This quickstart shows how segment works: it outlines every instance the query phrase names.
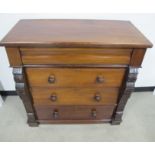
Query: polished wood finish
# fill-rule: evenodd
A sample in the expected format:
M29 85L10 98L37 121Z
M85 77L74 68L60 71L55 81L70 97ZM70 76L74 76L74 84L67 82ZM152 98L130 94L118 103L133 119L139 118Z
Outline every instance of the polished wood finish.
M126 76L124 80L123 87L122 85L122 90L120 92L118 103L117 107L116 108L115 112L112 119L112 123L113 125L120 124L122 120L123 111L127 102L127 101L134 89L136 79L137 79L138 72L138 68L133 67L129 67L127 71Z
M125 74L125 69L123 68L112 68L108 69L106 68L101 69L97 68L96 69L88 68L27 68L26 71L28 78L29 83L31 87L77 87L120 87L122 83L123 78ZM98 78L102 78L105 79L101 82L98 82ZM54 79L53 83L52 81L51 83L49 80L52 76Z
M141 67L142 61L144 57L146 50L147 49L134 49L132 54L131 59L130 66L139 67Z
M16 85L17 92L23 101L28 117L28 124L31 126L36 126L40 123L104 123L110 122L115 125L121 123L124 109L128 99L133 91L138 72L138 68L140 68L146 49L152 46L151 42L146 39L129 21L90 20L21 20L16 25L0 43L0 45L5 46L11 67L13 67L13 73Z
M30 126L38 126L38 122L36 121L36 117L33 105L32 104L32 100L31 95L29 91L28 86L26 83L27 83L24 69L21 67L15 68L14 66L13 71L13 73L16 84L16 89L18 94L22 100L23 102L27 113L28 121L27 121Z
M52 89L45 88L39 89L35 88L31 90L34 102L34 104L45 105L112 105L116 104L117 98L119 91L119 89L117 88L94 88L90 87L90 88L50 88Z
M38 120L38 123L45 124L92 124L107 123L111 123L111 118L107 119L89 119L85 120L87 119L83 120L57 120L59 119L55 120Z
M10 64L11 67L16 66L17 67L22 65L22 63L19 49L17 48L11 48L7 47L6 50L9 60Z
M90 48L97 47L109 47L142 48L152 47L152 44L144 37L142 33L135 28L129 21L124 21L102 20L70 20L54 19L50 20L46 19L45 20L39 19L37 20L20 20L4 39L1 41L1 45L8 46L36 47L40 46L61 47L92 47Z
M99 49L95 48L90 49L84 48L21 48L22 58L23 65L24 64L129 64L130 60L130 56L132 51L132 49L107 49L109 48L103 49Z
M98 120L107 119L111 119L115 106L41 106L35 105L36 112L39 120Z

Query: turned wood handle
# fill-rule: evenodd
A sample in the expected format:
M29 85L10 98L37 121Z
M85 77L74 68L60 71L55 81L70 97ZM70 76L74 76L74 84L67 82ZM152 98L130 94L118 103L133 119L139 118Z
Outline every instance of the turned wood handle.
M57 96L54 92L50 97L50 100L54 102L55 101L57 100Z
M50 83L54 83L55 81L55 76L54 75L50 75L48 78L48 82Z
M97 114L97 113L96 109L92 109L91 114L93 118L96 118Z
M101 99L101 98L100 94L96 94L94 97L95 100L99 102Z
M96 82L99 83L103 83L104 82L104 78L101 76L97 76L96 78Z
M56 120L59 116L58 110L54 110L53 113L54 120L55 118Z

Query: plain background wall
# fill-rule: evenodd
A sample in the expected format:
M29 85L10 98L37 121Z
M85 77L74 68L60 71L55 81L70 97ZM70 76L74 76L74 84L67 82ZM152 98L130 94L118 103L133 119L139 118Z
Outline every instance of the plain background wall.
M129 20L148 38L154 45L155 43L155 14L0 14L0 39L2 39L15 24L21 19L46 19L44 18L51 19L55 19L53 18L60 19L99 19L120 20ZM151 48L153 49L148 49L147 53L146 54L142 65L142 69L139 70L139 73L138 78L136 83L136 87L155 86L155 47ZM12 74L12 70L9 66L9 64L5 50L3 47L0 47L0 90L15 90L15 87Z

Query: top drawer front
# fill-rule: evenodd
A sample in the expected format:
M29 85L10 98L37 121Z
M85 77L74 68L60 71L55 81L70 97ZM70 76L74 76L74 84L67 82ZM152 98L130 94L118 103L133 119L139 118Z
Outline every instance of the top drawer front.
M21 52L23 64L69 64L98 64L129 64L130 59L130 55L132 51L132 49L105 49L89 48L91 49L85 48L20 48Z
M26 68L26 72L28 76L28 80L31 87L120 87L124 77L125 71L125 69L123 68L98 68L94 69L90 68Z

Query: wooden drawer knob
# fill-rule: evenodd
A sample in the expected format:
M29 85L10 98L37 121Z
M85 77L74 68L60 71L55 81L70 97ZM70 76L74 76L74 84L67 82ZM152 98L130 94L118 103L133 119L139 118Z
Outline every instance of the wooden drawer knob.
M101 76L97 76L96 78L96 82L99 83L103 83L104 82L104 78Z
M96 109L92 109L91 114L93 118L96 118L97 114L97 113Z
M101 98L100 94L96 94L94 97L95 100L99 102L101 99Z
M50 83L55 83L55 76L54 75L50 75L48 78L48 83L49 83L52 84Z
M59 115L58 110L54 110L53 113L53 118L56 119L60 116Z
M50 96L50 100L54 102L55 101L57 100L57 95L55 93Z

